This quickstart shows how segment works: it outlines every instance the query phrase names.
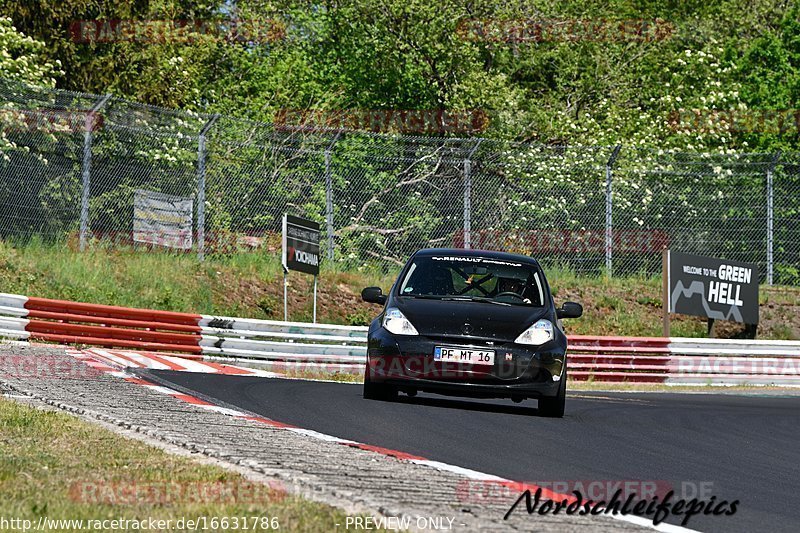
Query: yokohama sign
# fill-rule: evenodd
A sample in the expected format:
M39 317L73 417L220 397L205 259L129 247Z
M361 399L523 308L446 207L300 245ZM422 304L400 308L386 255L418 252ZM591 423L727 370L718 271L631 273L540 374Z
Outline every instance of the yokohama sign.
M319 245L320 235L319 224L313 221L286 214L283 221L283 253L282 262L285 269L303 272L316 276L319 272L319 257L320 249Z

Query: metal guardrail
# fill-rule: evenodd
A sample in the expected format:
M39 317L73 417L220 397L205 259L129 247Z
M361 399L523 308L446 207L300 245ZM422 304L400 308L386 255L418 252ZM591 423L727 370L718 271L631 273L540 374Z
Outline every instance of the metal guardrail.
M271 370L306 370L361 374L365 362L367 327L360 327L250 319L159 311L55 300L0 293L0 337L189 354L223 362L252 365ZM572 379L584 381L655 383L691 385L696 384L736 385L740 384L800 386L800 342L714 339L584 336L569 336L569 372Z
M290 361L306 361L312 358L318 363L363 363L366 355L366 328L319 324L298 323L137 309L31 297L9 294L0 295L0 336L63 343L70 343L228 357Z
M570 342L569 368L571 378L584 381L648 383L661 383L669 385L761 385L800 386L800 341L681 338L588 337L571 337Z

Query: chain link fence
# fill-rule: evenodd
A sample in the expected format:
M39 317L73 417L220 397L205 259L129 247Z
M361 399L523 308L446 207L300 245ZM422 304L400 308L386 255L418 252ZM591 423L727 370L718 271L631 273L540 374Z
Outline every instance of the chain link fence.
M546 146L476 138L465 139L391 135L281 126L228 117L169 110L110 97L31 87L0 79L0 238L11 241L67 242L83 250L98 246L121 246L207 255L276 247L283 212L318 220L323 230L324 259L352 267L368 264L399 265L415 250L424 247L480 248L511 251L535 256L547 267L564 267L580 273L610 272L615 275L660 273L662 248L757 263L764 283L800 286L800 153L712 154L663 152L626 147Z

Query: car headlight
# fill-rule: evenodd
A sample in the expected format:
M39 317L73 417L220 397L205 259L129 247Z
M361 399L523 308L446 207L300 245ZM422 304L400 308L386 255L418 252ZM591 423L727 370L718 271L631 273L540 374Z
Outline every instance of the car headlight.
M384 315L382 324L385 329L394 334L401 335L418 335L418 331L403 314L398 308L388 308Z
M541 345L554 339L553 325L549 320L541 319L535 323L521 334L515 341L515 343L533 345Z

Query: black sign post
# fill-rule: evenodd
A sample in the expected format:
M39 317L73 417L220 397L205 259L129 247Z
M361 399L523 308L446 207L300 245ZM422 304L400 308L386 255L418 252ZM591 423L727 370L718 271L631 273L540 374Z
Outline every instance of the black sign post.
M665 272L667 279L664 286L667 291L664 301L669 303L668 312L699 316L708 318L711 325L714 320L730 320L748 325L748 329L753 332L759 321L759 275L757 265L735 261L666 251ZM665 330L669 329L665 322Z
M320 226L316 222L286 214L284 214L282 222L282 262L284 273L284 319L288 321L288 312L287 277L289 269L314 275L313 294L313 322L316 323L317 298L317 279L319 272L320 248Z

